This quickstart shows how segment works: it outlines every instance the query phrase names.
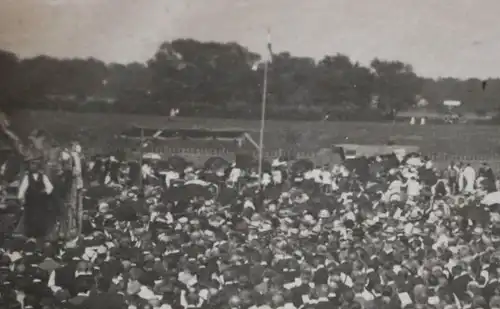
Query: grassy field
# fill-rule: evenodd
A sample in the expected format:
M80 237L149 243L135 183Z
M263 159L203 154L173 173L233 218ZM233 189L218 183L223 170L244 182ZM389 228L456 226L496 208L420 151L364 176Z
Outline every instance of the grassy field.
M308 122L266 121L265 146L269 149L289 149L293 147L306 151L311 151L338 143L379 144L385 144L390 140L402 145L418 145L423 152L436 158L473 160L478 161L487 160L500 161L500 140L498 133L500 128L495 126L457 125L439 125L411 126L405 123L318 122ZM85 114L39 111L23 111L13 116L12 121L17 129L24 133L34 128L43 128L59 139L66 140L79 136L87 146L96 145L104 145L112 143L113 136L133 125L151 127L225 129L240 129L250 131L256 140L258 138L259 122L236 119L211 119L177 118L169 122L168 117L158 116L91 114Z

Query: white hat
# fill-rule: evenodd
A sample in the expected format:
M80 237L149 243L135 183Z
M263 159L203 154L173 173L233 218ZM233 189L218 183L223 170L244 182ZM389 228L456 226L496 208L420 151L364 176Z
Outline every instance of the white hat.
M308 214L304 216L304 221L310 223L311 223L315 222L314 217L312 215Z
M306 229L304 229L300 231L299 236L305 238L310 236L310 231Z
M412 230L412 234L414 235L418 235L423 233L421 229L417 227L414 227Z
M339 220L335 220L333 223L333 230L336 231L341 231L343 229L343 225L341 221Z
M319 218L325 219L330 217L330 212L328 210L324 209L323 209L321 210L320 210L319 214Z
M109 211L109 204L105 202L103 202L99 204L99 212L103 213Z
M107 248L104 246L99 246L97 249L97 253L101 255L102 254L103 254L107 253Z
M264 223L260 225L258 229L259 232L266 232L272 230L272 226L270 224Z

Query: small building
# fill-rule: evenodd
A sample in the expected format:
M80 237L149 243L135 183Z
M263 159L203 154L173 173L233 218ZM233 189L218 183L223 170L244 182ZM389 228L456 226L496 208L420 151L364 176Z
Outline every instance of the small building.
M142 139L143 149L144 152L155 152L165 158L175 155L196 158L196 161L209 159L207 158L218 156L228 160L233 160L236 153L244 152L247 153L255 153L259 147L258 145L248 132L240 130L219 130L197 129L183 129L161 128L163 129L139 127L135 126L121 133L117 138L121 141L122 149L126 149L135 148L135 152L140 149Z

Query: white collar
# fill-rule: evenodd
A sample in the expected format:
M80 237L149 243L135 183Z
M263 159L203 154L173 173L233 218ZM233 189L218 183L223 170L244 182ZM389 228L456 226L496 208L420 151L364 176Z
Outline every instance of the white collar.
M92 272L86 271L82 272L76 271L75 273L75 277L84 276L82 275L87 275L91 276L92 274Z

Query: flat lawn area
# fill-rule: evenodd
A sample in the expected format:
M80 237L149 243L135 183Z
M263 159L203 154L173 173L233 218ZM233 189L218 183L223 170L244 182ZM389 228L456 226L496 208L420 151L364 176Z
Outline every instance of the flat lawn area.
M405 123L319 122L277 121L266 121L265 144L268 149L289 149L293 147L305 151L312 151L338 143L379 144L385 144L390 140L401 145L418 145L424 153L438 157L465 156L472 160L488 160L495 159L500 151L500 139L498 135L500 127L492 126L460 125L439 125L411 126ZM84 114L42 111L23 111L13 116L12 121L15 127L24 134L35 128L45 129L57 139L64 141L78 136L86 146L99 145L111 144L114 136L133 125L157 128L165 127L172 128L240 129L249 131L257 142L260 122L237 119L222 119L178 118L171 120L163 116L152 116L109 114Z

